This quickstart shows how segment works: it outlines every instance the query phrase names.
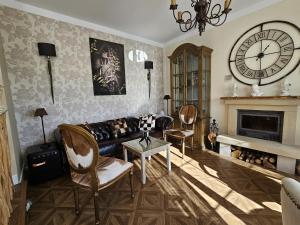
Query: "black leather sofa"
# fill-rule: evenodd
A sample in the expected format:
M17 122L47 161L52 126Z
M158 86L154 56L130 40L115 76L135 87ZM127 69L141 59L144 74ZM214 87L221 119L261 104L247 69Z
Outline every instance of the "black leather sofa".
M114 120L103 121L103 122L79 124L82 127L91 133L95 138L99 146L99 154L103 156L122 156L122 147L121 143L124 142L141 137L142 133L139 129L139 119L134 117L127 117ZM161 116L156 119L155 123L155 127L150 133L151 136L158 138L162 137L163 130L170 129L173 125L173 119L168 116ZM62 140L58 129L56 129L55 134L56 140L59 145L63 148ZM123 133L115 130L115 126L123 128ZM124 120L127 124L123 127L124 124ZM118 124L120 121L121 125Z

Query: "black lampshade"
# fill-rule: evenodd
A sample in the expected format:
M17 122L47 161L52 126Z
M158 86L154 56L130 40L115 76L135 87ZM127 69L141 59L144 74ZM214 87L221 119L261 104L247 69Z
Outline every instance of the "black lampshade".
M171 96L170 95L166 95L162 98L165 100L167 100L171 99Z
M145 61L144 64L144 68L147 69L153 69L153 61Z
M46 115L48 115L45 109L46 108L40 108L36 109L36 110L34 114L35 117L39 116L42 117Z
M55 45L50 43L44 43L40 42L39 44L38 42L38 48L40 57L41 56L47 56L56 57L56 54Z

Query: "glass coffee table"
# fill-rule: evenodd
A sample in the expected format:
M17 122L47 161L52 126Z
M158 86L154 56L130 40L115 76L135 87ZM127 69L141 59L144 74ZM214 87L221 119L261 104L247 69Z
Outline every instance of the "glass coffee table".
M167 159L167 168L169 172L171 171L170 150L171 143L156 138L150 137L151 142L150 142L148 146L147 145L145 141L139 142L140 139L136 139L125 142L122 143L123 147L124 158L127 163L128 159L127 152L128 151L139 156L140 156L141 162L141 180L144 185L146 182L146 162L145 158L148 157L150 158L153 155L163 151L166 151Z

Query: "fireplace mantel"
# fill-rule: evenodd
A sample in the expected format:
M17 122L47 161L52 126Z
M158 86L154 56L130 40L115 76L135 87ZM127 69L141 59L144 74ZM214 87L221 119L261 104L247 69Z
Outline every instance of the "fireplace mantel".
M256 100L262 99L267 100L265 99L274 100L287 100L300 99L300 96L241 96L239 97L222 97L219 99L224 100L235 100L248 99L252 100L254 99L258 99Z
M220 98L225 105L235 105L264 106L297 106L295 107L300 106L300 96L254 96L256 97L248 96L245 96L241 97L222 97Z

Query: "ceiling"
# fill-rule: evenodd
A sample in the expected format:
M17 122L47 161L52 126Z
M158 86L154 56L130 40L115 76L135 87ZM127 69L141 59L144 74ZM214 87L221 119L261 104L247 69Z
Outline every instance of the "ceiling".
M169 8L170 0L17 0L21 2L69 16L113 29L143 38L158 43L165 43L183 34L182 33L173 18L172 12ZM259 5L268 2L278 2L278 0L232 0L232 11L229 15L229 19L240 13ZM177 0L180 10L192 10L190 0ZM216 2L223 3L225 0L212 0L212 2Z

